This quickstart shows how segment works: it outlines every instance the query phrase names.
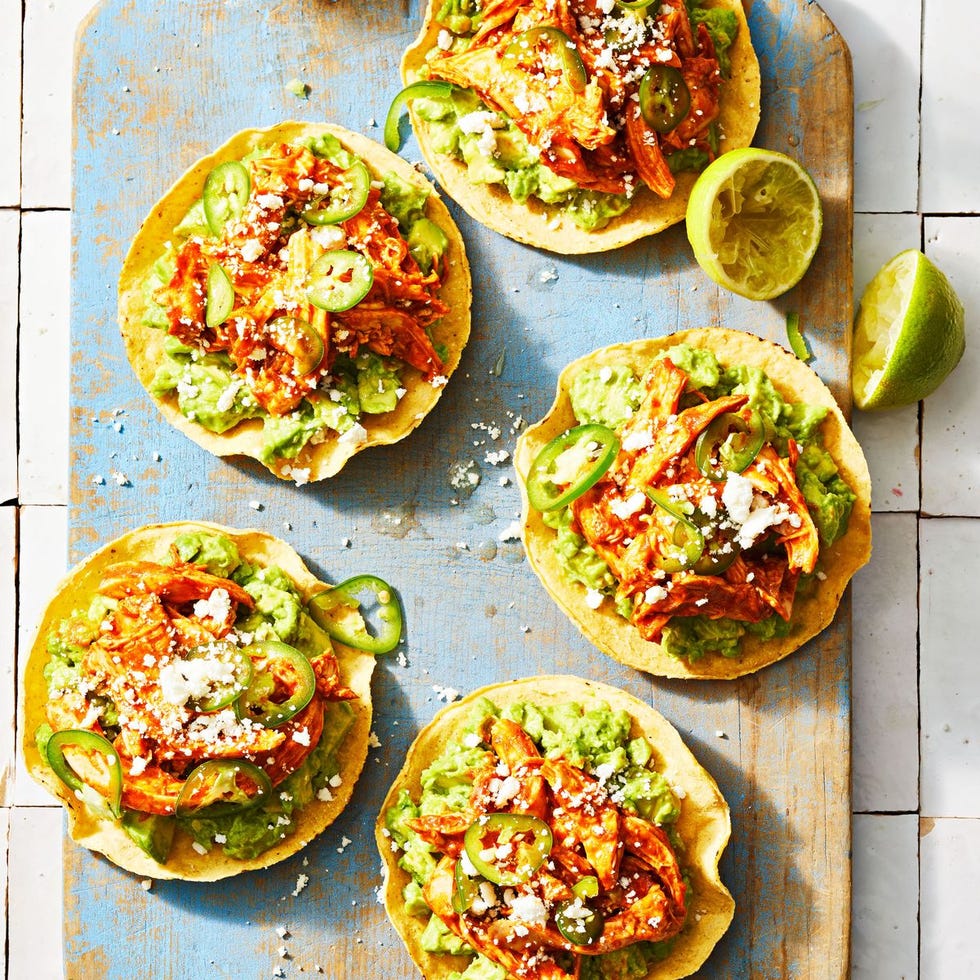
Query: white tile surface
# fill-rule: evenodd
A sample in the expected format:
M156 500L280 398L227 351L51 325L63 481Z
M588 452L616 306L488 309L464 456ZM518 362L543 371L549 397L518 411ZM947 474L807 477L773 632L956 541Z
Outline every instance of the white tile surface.
M0 210L0 503L15 499L17 495L17 323L19 262L18 257L20 216L18 210Z
M7 872L8 854L9 820L11 812L8 808L0 808L0 894L8 895L8 876ZM6 930L3 930L0 940L0 948L4 955L4 963L6 963L7 941Z
M855 410L853 417L854 431L866 454L872 479L872 503L874 511L916 511L919 503L919 473L918 454L919 422L918 405L898 410L870 413ZM854 285L855 305L859 302L865 287L881 266L896 254L908 248L919 248L921 239L920 217L915 214L856 214L854 222Z
M7 138L8 133L12 136L19 131L21 116L21 33L20 26L22 9L21 0L0 0L0 22L5 28L0 32L0 133L4 134L4 139L0 141L0 207L15 206L20 202L20 146L17 138Z
M854 86L855 175L854 186L855 211L914 211L917 207L919 134L917 111L920 67L919 31L921 14L920 0L895 0L889 3L848 0L824 0L821 4L847 43L852 55Z
M980 932L977 913L977 884L980 879L980 819L923 819L920 830L921 871L920 876L921 935L920 980L972 980L980 975Z
M919 493L919 408L871 416L855 413L854 428L868 455L873 481L875 555L854 585L855 623L853 707L855 809L900 811L859 814L854 819L852 976L874 980L957 980L980 975L975 889L980 876L980 820L923 820L921 937L916 929L918 876L914 741L918 737L913 655L916 626L921 627L921 811L926 816L980 813L980 757L964 739L980 745L980 671L971 655L980 555L980 521L922 520L921 625L910 586ZM925 218L924 212L980 212L980 138L973 123L978 75L971 38L980 30L980 10L962 0L821 0L852 50L855 83L855 209L855 232L855 298L879 265L903 248L926 245L968 304L969 347L963 367L922 406L922 507L931 513L980 515L976 468L980 459L980 337L979 218ZM45 353L67 349L68 216L28 214L23 267L27 349L21 351L25 410L21 435L27 466L19 503L64 502L67 449L67 355L52 368L60 379L52 397L44 398ZM0 893L8 892L9 978L60 979L60 935L62 814L48 796L22 776L7 790L14 809L0 809ZM76 24L93 5L92 0L26 0L25 10L24 200L25 207L69 207L71 53ZM63 508L29 507L23 510L18 631L25 650L40 611L64 569L67 518ZM20 200L18 129L20 115L19 2L0 0L0 208ZM10 366L5 256L10 254L0 213L0 500L14 472L3 456ZM919 13L923 16L921 208L917 203ZM0 510L0 562L8 569L4 518ZM0 578L0 632L10 622ZM9 753L0 734L0 766ZM951 42L951 24L964 43Z
M980 33L980 8L976 4L954 0L924 2L921 114L922 121L921 182L921 205L923 211L935 213L977 212L980 208L980 170L976 165L980 141L976 126L972 124L976 102L978 73L975 46L970 43L957 43L956 38L973 39Z
M852 886L852 952L851 977L866 980L911 980L917 976L917 907L914 901L896 900L897 896L913 894L918 873L918 818L914 815L889 816L856 815L852 824L853 867Z
M15 682L16 594L15 570L16 566L16 508L12 506L0 507L0 806L10 806L13 775L15 768L15 723L16 713Z
M922 507L929 514L980 516L980 347L980 282L977 271L980 266L980 217L958 217L954 218L928 218L925 223L925 252L944 272L963 303L966 313L966 350L960 364L939 389L922 403L923 419Z
M18 649L23 652L18 661L18 690L27 652L33 642L39 621L46 605L67 570L67 510L62 507L26 507L21 509L19 544L20 560L18 600ZM18 752L12 800L16 806L45 806L52 804L53 798L36 784L26 772L21 756Z
M61 913L63 898L60 844L64 836L62 807L17 808L10 811L9 851L9 889L18 899L10 903L8 917L9 966L7 977L36 980L57 980L63 976L61 942Z
M925 817L962 816L980 817L980 659L977 655L977 621L978 589L975 571L980 550L980 521L959 519L923 520L920 535L921 561L920 641L921 755L921 814Z
M918 808L917 665L916 631L917 625L917 521L914 514L876 514L873 518L873 550L871 563L857 574L853 583L852 734L853 811L858 812L913 812Z
M29 208L70 207L71 126L71 89L75 30L81 20L93 6L92 0L32 0L27 2L24 24L22 190L22 205Z
M62 504L67 502L69 407L69 325L70 247L69 214L64 211L24 213L22 220L22 245L20 307L20 497L21 504Z

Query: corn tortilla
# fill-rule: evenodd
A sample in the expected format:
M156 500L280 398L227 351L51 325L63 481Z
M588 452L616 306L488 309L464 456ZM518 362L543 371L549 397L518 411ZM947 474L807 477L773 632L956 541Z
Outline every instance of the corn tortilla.
M128 533L96 551L68 573L44 611L36 637L28 655L22 692L22 749L29 774L66 806L69 836L78 843L107 857L111 862L142 877L210 881L269 866L292 856L333 822L349 801L367 754L372 715L371 678L375 661L373 655L335 644L343 684L358 693L357 699L349 702L355 718L336 754L342 780L329 802L316 798L294 813L295 827L289 836L255 858L239 860L225 855L219 846L201 855L192 846L192 838L178 829L167 864L158 864L133 842L116 820L97 818L55 774L40 753L34 738L37 728L46 721L47 685L43 671L49 659L45 641L54 628L78 609L86 606L110 564L133 560L160 561L166 558L170 543L181 533L201 531L219 533L234 541L243 560L262 566L276 565L290 577L304 601L324 588L287 543L259 530L235 530L211 523L187 522L144 526Z
M408 107L422 154L443 189L476 221L516 241L561 254L583 254L610 250L660 232L684 219L689 194L699 174L691 172L677 174L674 191L669 199L660 198L642 184L628 210L601 229L587 232L559 210L531 197L525 204L515 202L505 188L495 184L476 184L469 182L466 164L434 150L424 119ZM735 12L739 29L730 50L731 72L721 88L718 123L725 151L751 145L760 117L761 75L741 0L707 0L705 7L725 7ZM444 0L429 0L423 25L415 42L406 50L401 63L401 75L405 86L423 77L427 54L437 48L441 28L436 19Z
M119 279L118 316L129 362L147 393L163 357L164 331L144 324L147 303L143 291L144 282L176 226L201 194L205 179L217 164L242 158L259 146L293 142L329 132L346 148L360 157L377 180L388 171L429 192L425 213L449 237L448 272L439 295L451 310L432 328L432 340L445 350L445 378L449 377L457 367L470 330L471 279L463 241L456 226L432 185L405 161L372 140L337 126L298 122L287 122L268 128L241 131L208 156L198 161L167 191L140 226L124 262ZM295 459L277 459L265 465L276 475L288 479L292 470L309 470L306 480L315 481L335 475L353 455L370 446L396 443L415 429L438 402L444 386L425 382L418 370L407 365L401 369L405 393L393 411L381 414L362 414L360 421L366 432L363 442L342 439L330 429L322 442L308 443ZM220 457L242 455L262 460L263 418L245 420L223 433L215 433L181 414L174 391L160 397L150 394L166 420L206 450Z
M779 345L744 332L717 327L681 331L661 338L634 341L602 348L573 362L560 373L555 402L544 418L520 436L515 453L515 465L521 482L523 501L522 535L529 561L549 594L590 641L613 659L658 676L709 679L733 678L752 673L789 655L831 623L847 584L856 571L868 561L871 547L870 480L866 460L834 397L814 371ZM659 644L645 640L631 623L619 615L608 600L594 610L585 605L585 587L566 578L559 566L552 545L556 533L544 524L540 513L529 506L525 487L528 473L537 454L548 442L576 423L568 395L573 380L582 370L595 370L604 365L628 364L640 377L654 356L680 343L713 351L722 365L751 365L761 367L786 401L825 406L829 412L820 427L823 443L856 497L846 533L830 546L820 544L820 567L825 577L815 579L812 594L796 596L789 635L765 640L747 633L741 640L741 656L734 658L711 655L691 663L667 654Z
M685 848L678 856L683 869L690 874L692 900L684 928L672 941L667 958L652 965L644 980L673 980L691 975L703 964L732 921L736 904L720 878L718 865L731 833L729 809L713 777L700 765L671 724L650 705L615 687L569 675L553 675L526 678L487 686L442 709L414 740L402 769L389 789L376 825L376 842L383 861L383 898L388 915L426 980L446 980L453 971L462 971L471 957L427 953L421 946L421 936L428 918L412 916L405 911L402 890L409 880L409 874L397 866L398 854L392 851L390 838L385 835L385 813L404 788L418 800L423 770L450 744L458 740L457 734L475 700L486 697L500 709L520 701L543 706L574 702L587 709L598 702L628 713L632 719L630 738L644 736L653 748L651 764L681 796L680 815L674 827Z

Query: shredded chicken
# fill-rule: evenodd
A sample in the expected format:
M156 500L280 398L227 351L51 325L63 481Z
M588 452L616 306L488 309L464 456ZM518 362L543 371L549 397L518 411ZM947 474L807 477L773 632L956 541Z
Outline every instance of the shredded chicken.
M676 181L667 161L671 153L693 147L715 158L708 130L718 115L722 78L714 45L704 24L693 29L684 0L667 0L637 16L600 0L490 0L484 4L478 28L461 50L434 49L428 57L428 75L474 91L489 108L506 114L521 131L547 168L584 188L611 193L633 193L638 178L663 199L671 196ZM690 107L685 117L668 133L657 133L643 118L637 104L640 81L650 66L659 64L679 69L689 92ZM585 71L586 83L580 85L562 57L521 53L528 32L541 28L560 30Z
M819 548L818 533L796 480L792 463L795 445L790 443L791 460L783 459L767 442L747 468L723 481L711 481L697 466L694 457L697 437L721 414L746 412L747 395L730 395L680 408L689 377L665 357L656 361L645 378L645 400L620 431L621 449L611 468L592 488L571 503L572 526L606 562L618 581L618 597L632 602L632 621L645 639L656 641L673 616L700 616L758 622L774 614L789 620L799 575L814 572ZM677 521L646 497L649 489L660 490L700 516L707 547L720 547L734 557L728 567L716 573L699 573L692 568L666 572L664 558L674 552L673 538ZM740 480L745 513L731 514L726 485ZM753 519L767 517L758 536L747 540Z
M122 561L106 568L97 594L117 601L101 622L94 638L69 624L69 640L83 650L79 686L50 695L46 711L52 730L86 729L105 734L93 706L110 701L116 706L119 730L113 741L123 775L122 806L147 813L172 814L186 777L197 764L210 759L244 759L264 770L275 787L299 767L320 740L326 702L354 699L355 693L342 685L337 660L329 647L312 660L317 689L306 707L278 727L268 728L237 717L232 707L210 712L199 711L188 695L174 692L167 684L191 651L250 651L255 672L269 671L273 681L270 699L281 703L289 698L294 680L277 672L232 634L239 608L254 609L253 597L233 581L208 572L203 566L181 561L175 549L169 565L145 561ZM97 755L74 749L73 765L86 771L95 786L107 776L99 774Z
M467 810L422 816L409 821L411 828L443 855L423 891L427 904L449 929L481 954L522 980L572 980L580 975L581 958L607 953L642 940L660 941L679 933L686 918L686 888L675 853L662 829L615 804L599 780L565 760L544 758L519 724L506 719L490 718L481 735L490 746L484 767L476 772ZM550 826L553 844L547 858L527 880L513 887L490 887L494 899L459 913L454 907L455 865L463 851L465 831L485 813L531 814ZM592 876L599 882L598 894L587 901L605 919L601 934L587 946L571 942L555 925L554 914L561 904L575 901L574 884Z
M329 228L311 228L296 216L342 181L343 170L303 147L283 144L247 163L251 184L249 200L238 219L229 221L221 237L190 237L176 246L174 276L154 297L167 313L170 334L189 347L208 353L226 352L232 360L235 375L267 413L278 417L294 410L331 372L338 354L355 356L361 347L397 358L418 369L428 381L442 374L445 367L426 330L449 310L437 295L441 287L441 270L422 271L399 232L397 220L382 207L379 188L371 186L366 204L357 214ZM374 279L368 294L351 310L330 314L312 304L307 295L310 268L323 253L339 249L355 251L369 259ZM206 325L206 285L210 267L216 263L229 275L235 294L234 307L225 322L213 327ZM323 342L321 361L311 366L293 352L289 331L275 326L281 317L304 321Z

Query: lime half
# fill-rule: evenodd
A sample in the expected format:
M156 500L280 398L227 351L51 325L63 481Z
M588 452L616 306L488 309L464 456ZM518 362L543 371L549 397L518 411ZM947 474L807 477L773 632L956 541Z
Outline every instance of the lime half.
M852 388L855 404L862 409L887 409L915 403L933 392L957 365L965 349L964 308L943 273L920 251L912 249L900 253L889 261L877 272L864 291L855 322L852 362Z
M822 210L816 186L807 171L795 160L779 152L751 147L723 153L702 172L691 191L686 214L687 234L698 263L716 284L753 300L768 300L783 294L801 279L813 259L822 232Z

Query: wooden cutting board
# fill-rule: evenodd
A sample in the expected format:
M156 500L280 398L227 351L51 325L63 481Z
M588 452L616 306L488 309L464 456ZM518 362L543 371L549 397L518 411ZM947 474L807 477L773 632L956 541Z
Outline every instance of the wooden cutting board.
M236 131L293 118L335 122L380 140L379 124L398 88L398 59L422 20L419 0L373 4L323 0L168 2L105 0L82 27L77 43L74 98L71 560L138 524L192 518L263 528L286 539L329 581L368 571L382 575L400 590L408 621L407 666L382 659L374 681L377 739L349 809L321 838L281 866L213 884L156 883L147 891L136 878L65 842L65 973L70 978L292 977L317 971L334 978L407 978L417 975L374 895L381 878L370 831L381 801L415 734L440 706L437 686L461 690L527 674L569 672L615 684L643 697L672 720L719 783L732 808L733 836L721 868L738 905L734 924L701 974L712 977L844 977L847 973L850 880L849 603L845 600L834 625L799 653L755 676L729 683L660 682L610 661L592 648L553 605L507 532L521 505L510 467L487 454L512 450L519 418L535 421L549 407L562 365L602 344L720 322L783 342L786 311L798 311L819 372L847 407L851 312L852 82L847 47L819 7L804 0L755 0L747 13L763 77L763 117L756 143L792 153L814 174L826 210L823 242L808 276L775 304L752 303L717 290L693 262L681 227L610 254L564 259L516 244L478 226L453 206L467 245L474 278L473 335L440 406L410 438L397 446L365 452L326 484L298 487L276 481L251 462L220 462L165 425L126 362L115 321L115 281L129 241L152 204L186 167ZM460 499L450 483L451 467L473 460L483 479L471 497ZM294 76L310 85L309 100L299 100L285 88ZM402 154L419 159L412 141Z

